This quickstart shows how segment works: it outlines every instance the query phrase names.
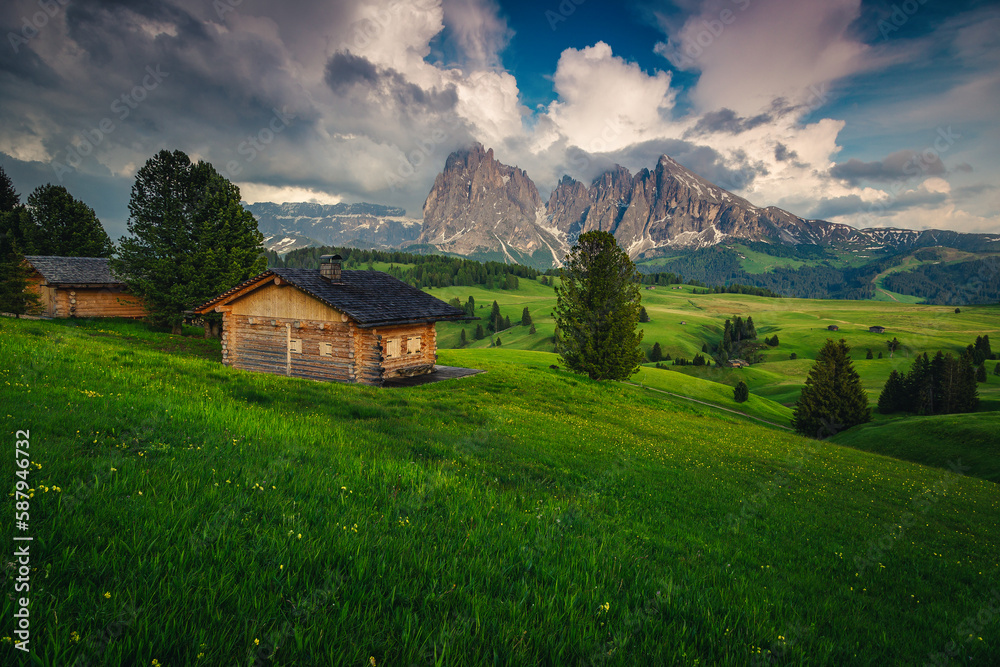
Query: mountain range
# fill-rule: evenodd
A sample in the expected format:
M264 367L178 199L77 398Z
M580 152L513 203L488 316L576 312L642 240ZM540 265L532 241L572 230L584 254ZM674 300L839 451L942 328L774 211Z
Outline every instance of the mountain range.
M406 209L369 203L327 205L311 203L282 203L259 202L245 205L257 219L259 229L265 238L265 248L283 254L298 248L323 245L368 248L384 248L399 247L415 241L420 234L422 221L406 217Z
M693 250L731 241L761 242L787 246L831 246L855 250L899 252L932 246L944 246L972 252L1000 251L1000 237L941 230L911 230L888 228L859 229L843 224L803 218L774 206L762 208L715 185L663 154L653 170L643 169L634 175L619 165L599 176L588 186L565 175L543 205L538 189L524 171L497 161L492 150L478 144L451 154L429 193L423 209L423 225L418 241L441 251L483 259L497 259L545 267L557 266L580 234L594 230L610 231L634 260L649 259L682 249Z

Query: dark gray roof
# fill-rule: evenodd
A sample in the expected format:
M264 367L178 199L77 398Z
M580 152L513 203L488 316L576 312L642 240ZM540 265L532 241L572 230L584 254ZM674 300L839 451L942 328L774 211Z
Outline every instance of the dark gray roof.
M341 283L335 284L322 277L318 269L294 269L274 268L237 286L194 310L202 311L217 303L225 301L228 296L263 278L276 275L322 302L346 314L363 327L371 327L395 324L448 320L471 319L464 311L382 272L376 271L341 271Z
M43 256L25 256L26 261L50 284L112 284L119 285L123 282L112 275L107 258Z

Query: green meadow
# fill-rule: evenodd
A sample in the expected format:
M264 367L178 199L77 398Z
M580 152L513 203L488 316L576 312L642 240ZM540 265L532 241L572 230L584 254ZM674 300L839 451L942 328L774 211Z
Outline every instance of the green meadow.
M855 349L885 337L854 330L876 318L915 353L926 343L957 345L998 328L997 308L909 312L865 304L690 295L690 290L645 292L647 340L690 358L727 315L752 313L762 335L778 332L782 343L755 372L752 399L738 407L731 399L731 375L708 376L644 367L630 383L596 383L562 369L551 351L551 288L523 284L510 293L451 288L431 293L489 305L495 297L514 321L528 305L539 333L505 331L501 348L441 349L439 362L486 370L472 377L402 390L338 385L237 371L221 366L218 342L202 340L194 328L177 337L130 322L0 320L0 412L10 444L2 469L14 504L15 431L30 429L30 537L31 659L14 650L7 628L0 633L4 664L71 665L347 665L588 664L773 665L992 664L1000 655L1000 499L995 482L996 441L973 438L997 432L993 414L946 418L971 429L944 450L868 451L862 442L807 440L781 428L827 321L837 321ZM936 428L904 417L909 435L884 442L899 450ZM869 384L908 357L899 358L861 371ZM459 325L442 325L441 341L458 338ZM5 620L14 614L12 594L2 599ZM911 332L935 322L924 343ZM10 593L15 570L8 564L4 581ZM893 421L879 421L863 429L892 428Z

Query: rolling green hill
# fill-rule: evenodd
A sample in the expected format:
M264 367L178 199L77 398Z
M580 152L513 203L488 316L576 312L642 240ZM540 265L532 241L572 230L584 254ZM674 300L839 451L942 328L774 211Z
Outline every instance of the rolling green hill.
M989 605L1000 582L1000 498L991 482L822 442L640 387L596 383L550 366L551 354L513 349L441 350L441 362L485 369L486 373L450 382L393 390L312 382L224 369L216 342L151 332L139 324L106 322L30 322L0 319L0 397L8 436L30 429L31 645L39 665L405 664L913 664L949 650L961 663L990 664L1000 653L995 626L965 624ZM675 327L676 308L701 328L736 302L698 297L700 320L666 294L653 304L663 333ZM678 373L650 370L646 382L711 394L719 390ZM545 299L527 289L510 308ZM13 488L14 453L2 465ZM0 648L9 665L15 660L9 639ZM14 613L10 596L2 597L5 619ZM956 323L976 324L975 312Z

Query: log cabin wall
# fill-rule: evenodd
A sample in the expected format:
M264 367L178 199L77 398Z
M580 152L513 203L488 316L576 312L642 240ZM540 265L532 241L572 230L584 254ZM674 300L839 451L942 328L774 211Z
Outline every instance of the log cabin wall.
M57 297L59 305L60 316L89 317L114 317L135 318L147 316L146 310L139 298L126 292L122 288L104 287L100 288L61 288L57 290Z
M343 314L291 286L278 286L271 283L232 302L232 310L224 314L224 338L223 363L240 369L325 381L356 382L356 352L351 332L352 324Z
M352 323L358 370L357 382L365 384L380 386L385 376L383 366L383 340L377 330L360 328Z
M432 371L436 358L436 335L434 323L422 323L420 324L378 328L378 334L382 336L383 354L383 373L386 378L419 374Z
M39 297L39 305L41 314L52 317L56 316L55 311L54 288L44 284L44 280L39 273L34 272L28 277L26 290L36 293Z

